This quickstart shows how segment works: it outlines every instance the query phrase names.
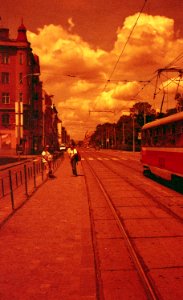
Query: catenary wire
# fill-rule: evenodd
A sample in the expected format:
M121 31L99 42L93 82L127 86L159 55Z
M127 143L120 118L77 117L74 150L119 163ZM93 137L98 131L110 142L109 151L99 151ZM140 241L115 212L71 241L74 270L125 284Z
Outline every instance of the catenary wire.
M142 7L134 24L126 41L120 54L118 58L110 75L108 79L105 84L103 92L104 90L105 92L105 90L113 75L121 58L121 56L122 56L127 45L136 26L139 19L144 9L147 2L147 0L145 0Z

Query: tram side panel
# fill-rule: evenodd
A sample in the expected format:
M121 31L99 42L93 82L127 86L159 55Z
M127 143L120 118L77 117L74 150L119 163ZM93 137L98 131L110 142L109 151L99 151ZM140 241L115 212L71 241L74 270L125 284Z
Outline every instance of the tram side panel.
M175 176L183 178L183 111L163 118L158 119L143 126L142 131L142 141L141 158L144 169L144 173L150 172L160 176L166 179L170 180Z
M166 149L158 148L154 148L156 149L142 147L141 153L141 157L144 170L144 174L145 173L149 171L155 174L168 180L171 180L173 175L180 176L178 177L183 177L183 154L182 149L177 148L171 149L173 148L164 148Z

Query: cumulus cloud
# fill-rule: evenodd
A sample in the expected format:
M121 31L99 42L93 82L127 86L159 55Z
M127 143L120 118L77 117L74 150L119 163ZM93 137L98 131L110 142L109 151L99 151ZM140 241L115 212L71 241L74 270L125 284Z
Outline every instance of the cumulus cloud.
M127 44L126 43L137 18L137 14L127 17L121 27L119 27L116 33L116 39L112 51L107 52L102 49L93 49L91 45L83 40L81 36L72 33L72 29L75 25L71 17L68 20L69 27L67 31L61 27L52 24L46 25L38 30L37 34L28 31L28 38L34 51L40 58L43 85L45 90L49 93L54 95L54 101L58 109L60 115L69 133L74 137L83 138L86 130L90 131L95 129L96 125L105 120L113 121L112 113L107 113L107 111L120 111L125 113L134 103L134 97L140 93L139 97L149 102L152 98L154 89L153 82L145 84L142 80L148 80L152 77L155 77L155 71L169 64L182 50L183 40L175 37L174 30L174 20L161 16L154 16L142 14ZM97 113L87 113L92 110Z

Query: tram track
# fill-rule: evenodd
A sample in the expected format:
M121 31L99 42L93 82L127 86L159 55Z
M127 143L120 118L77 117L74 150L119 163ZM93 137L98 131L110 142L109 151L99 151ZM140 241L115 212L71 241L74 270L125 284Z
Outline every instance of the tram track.
M170 209L170 208L162 203L165 197L169 196L166 191L162 191L161 198L162 198L160 202L156 197L159 192L159 188L154 194L145 188L144 187L144 183L140 180L140 182L136 180L136 174L129 177L129 174L122 174L116 170L116 165L119 169L119 161L114 160L113 163L107 161L95 159L95 161L89 160L87 158L82 162L83 170L84 171L88 194L90 194L90 189L88 180L86 174L85 168L87 168L95 179L96 185L100 187L100 191L105 198L108 206L111 210L118 227L122 235L131 257L143 284L146 295L146 299L165 299L161 296L161 292L157 288L158 284L153 282L155 281L152 275L154 269L159 272L157 268L151 268L145 258L144 261L143 255L139 246L142 239L153 240L158 243L158 239L168 239L172 236L172 232L164 232L158 235L155 229L155 233L152 233L152 236L142 237L137 234L131 233L131 229L128 225L128 219L124 219L120 210L122 206L115 203L115 190L118 191L118 186L119 188L122 181L122 185L127 186L132 189L132 193L141 193L142 197L147 198L150 204L150 208L145 205L145 209L150 210L156 220L156 213L154 213L154 209L158 209L164 212L166 216L161 220L169 222L172 218L182 226L183 218ZM98 240L95 225L95 217L93 214L92 200L90 198L90 212L93 221L92 230L94 238L94 248L96 249ZM96 261L96 269L100 270L100 262L99 251L95 249ZM96 271L100 279L99 287L99 291L105 289L105 285L101 287L102 281L102 276L101 271ZM180 230L177 234L173 234L174 238L183 238L183 232ZM105 299L103 291L101 298L100 297L101 292L99 292L99 297L98 299ZM113 195L112 189L108 188L111 185L115 187ZM126 193L128 196L128 187ZM96 158L97 156L91 154ZM111 184L109 184L110 180L111 178ZM123 165L125 169L127 167ZM138 210L138 207L134 208ZM115 168L113 169L114 164Z
M113 169L112 170L111 164L109 168L107 161L101 160L99 160L100 163L111 171L117 176L118 176L124 180L133 187L144 194L146 196L147 196L153 201L162 209L181 223L183 223L183 214L182 212L182 216L172 210L166 203L166 198L170 198L168 192L160 190L159 188L154 185L153 190L153 195L151 190L150 192L149 189L149 185L147 182L148 178L145 178L141 179L140 177L136 178L136 175L135 177L133 172L130 177L122 175L119 171L119 164L130 170L136 171L136 173L140 173L133 166L129 165L126 164L119 160L118 161L114 160L112 165L116 165L118 167L118 171ZM98 157L94 155L95 159L96 158ZM110 157L112 156L108 155L106 156ZM183 206L183 200L182 202L182 208ZM159 200L157 199L161 199L161 201Z
M139 168L137 171L137 167L135 167L132 165L129 166L129 160L124 158L122 155L118 156L120 155L115 156L108 153L100 153L100 157L101 156L105 158L113 159L113 161L119 164L124 166L129 169L134 171L134 172L138 174L142 172L142 168ZM92 155L96 158L99 156L95 153L93 154L92 152ZM133 159L133 163L137 163L139 161L135 160L135 162Z
M138 165L140 161L140 157L139 160L139 162L137 159L133 160L129 159L129 160L124 157L123 158L123 154L117 154L117 156L114 152L113 154L107 153L100 153L100 157L101 155L106 158L112 159L117 162L121 165L124 166L129 169L134 171L137 174L141 174L143 173L143 169L141 163L140 166ZM170 181L168 181L162 178L156 176L152 174L147 175L145 176L150 179L155 183L157 183L166 187L181 194L183 194L183 187L177 184L180 182L178 182L174 183ZM129 161L135 163L135 167L132 165L129 166ZM96 157L97 157L95 154L93 155Z
M136 250L126 229L112 200L94 169L87 160L87 164L101 191L104 196L109 207L121 233L131 257L134 264L138 273L148 299L155 300L160 299L156 292L148 275L147 268L143 264L139 254ZM89 188L89 184L87 180L85 174L85 180L86 184L89 203L90 213L92 228L93 246L95 259L95 263L97 282L97 286L98 294L97 299L103 300L104 298L103 288L101 276L100 265L100 258L98 254L97 245L97 240L95 230L94 219L92 207L92 202L90 198Z

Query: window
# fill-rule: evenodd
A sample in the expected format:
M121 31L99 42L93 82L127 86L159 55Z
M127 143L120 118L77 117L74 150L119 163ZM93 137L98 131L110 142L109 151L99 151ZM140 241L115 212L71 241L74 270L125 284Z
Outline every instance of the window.
M2 72L2 84L6 84L9 83L9 73L7 72Z
M34 119L38 119L39 118L39 114L38 110L34 110L33 115Z
M20 53L19 58L19 64L21 64L22 66L23 62L23 55L24 54Z
M20 93L19 96L19 101L22 102L23 102L23 93Z
M10 97L9 93L2 93L2 103L5 104L10 104Z
M38 100L39 98L38 93L35 93L34 96L34 100Z
M3 114L2 117L2 125L4 126L8 126L9 125L10 117L9 119L9 114Z
M21 73L19 73L19 83L22 84L23 82L23 74Z
M9 55L6 53L2 53L2 58L1 63L4 64L8 64L9 62Z

